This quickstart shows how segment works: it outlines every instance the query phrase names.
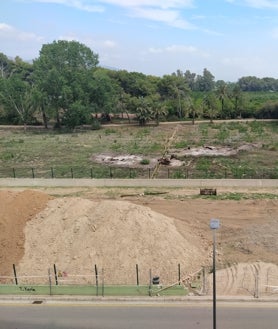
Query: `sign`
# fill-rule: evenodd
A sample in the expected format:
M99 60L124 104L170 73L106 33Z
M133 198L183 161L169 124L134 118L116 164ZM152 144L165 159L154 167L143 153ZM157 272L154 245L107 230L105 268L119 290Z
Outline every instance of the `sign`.
M210 222L210 228L214 230L214 229L218 229L220 227L220 223L219 219L211 219Z

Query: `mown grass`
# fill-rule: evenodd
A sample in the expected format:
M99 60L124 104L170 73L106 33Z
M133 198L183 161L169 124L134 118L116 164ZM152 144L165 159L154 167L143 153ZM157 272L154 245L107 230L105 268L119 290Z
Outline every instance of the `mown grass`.
M175 124L143 127L130 126L104 127L99 130L92 130L69 133L50 131L26 131L0 129L0 177L24 177L45 177L50 179L53 175L58 178L81 177L93 178L110 177L125 178L148 177L149 173L144 163L140 164L139 169L119 168L111 168L102 164L98 164L93 160L94 156L101 153L115 155L133 154L142 156L146 162L152 158L160 158L165 148L165 144L173 132ZM241 151L237 155L228 157L189 157L185 159L185 166L180 168L171 168L171 173L164 172L164 177L176 178L278 178L278 161L277 157L278 143L278 122L268 122L254 121L246 122L203 123L193 125L188 123L180 125L172 144L170 152L174 149L178 150L206 145L217 146L227 146L235 148L247 143L257 144L259 146L249 151Z

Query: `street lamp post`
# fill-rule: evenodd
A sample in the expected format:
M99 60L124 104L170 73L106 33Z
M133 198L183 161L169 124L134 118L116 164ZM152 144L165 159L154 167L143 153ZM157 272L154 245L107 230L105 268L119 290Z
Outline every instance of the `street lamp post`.
M216 248L216 230L218 229L220 225L220 221L217 219L211 219L210 224L210 228L212 229L213 233L213 329L216 329L216 264L215 260Z

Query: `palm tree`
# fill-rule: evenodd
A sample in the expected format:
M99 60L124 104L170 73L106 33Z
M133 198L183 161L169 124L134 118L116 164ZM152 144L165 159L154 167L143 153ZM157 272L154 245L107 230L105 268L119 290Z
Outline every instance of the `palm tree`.
M152 108L152 117L155 119L157 127L159 124L159 119L162 115L163 116L165 117L167 114L167 109L165 105L161 104L154 104Z
M213 123L213 118L214 120L217 116L217 115L219 112L217 105L217 100L214 93L212 92L211 92L204 97L203 102L204 113L206 113L209 118L211 123Z
M242 98L242 94L239 84L235 84L235 85L232 91L232 95L234 99L234 113L237 114L239 113L239 117L241 118L241 111L239 109L239 104Z
M195 100L191 98L193 97L188 97L187 100L187 106L188 116L192 118L192 122L193 126L195 123L195 119L200 115L202 111L202 107L198 102L198 100Z
M217 95L217 97L220 101L221 103L221 115L223 118L224 112L224 103L228 95L227 90L227 84L223 81L221 81L216 91Z
M139 104L136 109L136 116L139 122L140 127L141 126L145 126L148 121L152 119L152 110L148 100L143 97L140 97L139 100Z

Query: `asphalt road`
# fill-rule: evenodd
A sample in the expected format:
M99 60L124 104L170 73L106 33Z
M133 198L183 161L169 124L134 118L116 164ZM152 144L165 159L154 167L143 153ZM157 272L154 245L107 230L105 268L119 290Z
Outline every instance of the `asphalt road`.
M69 305L65 304L51 305L44 304L36 305L17 304L11 305L3 303L0 307L0 329L112 329L207 329L212 328L212 308L208 305L187 305L183 304L177 305L173 304L163 305L92 305L88 304L80 305ZM267 306L262 304L250 306L244 304L240 305L233 305L219 306L217 309L217 328L226 329L232 329L236 328L245 329L277 329L278 313L277 315L278 305Z

